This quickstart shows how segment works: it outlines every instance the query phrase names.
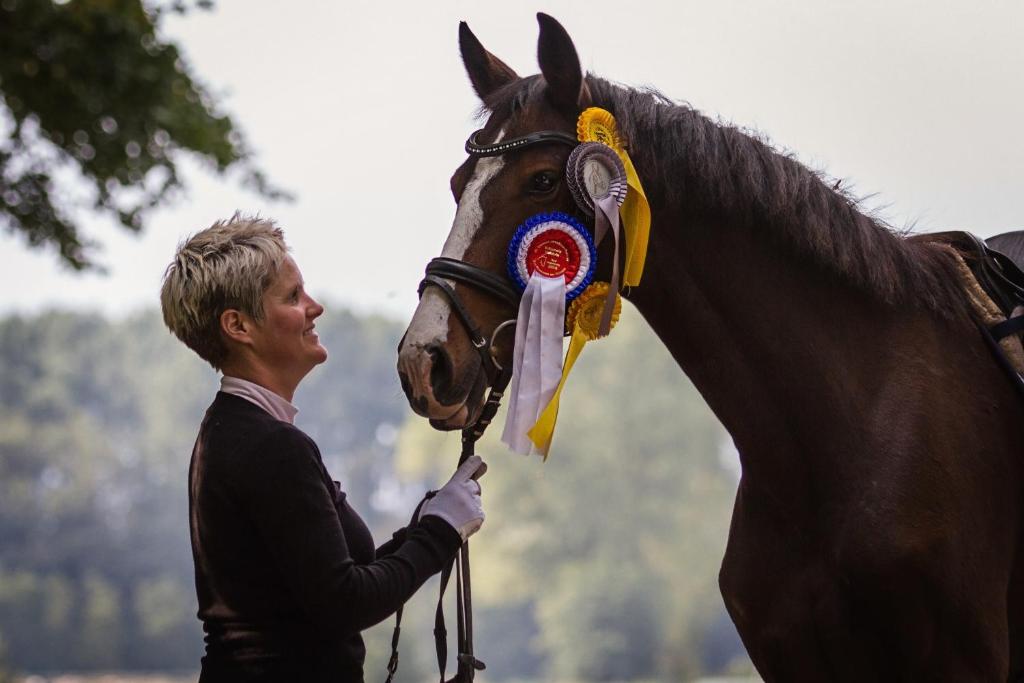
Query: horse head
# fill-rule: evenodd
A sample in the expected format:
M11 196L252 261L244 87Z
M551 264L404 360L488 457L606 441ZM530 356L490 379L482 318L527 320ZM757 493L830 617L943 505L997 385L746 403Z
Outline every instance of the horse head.
M510 297L494 291L502 282L512 285L506 274L506 251L516 229L528 216L553 211L580 215L564 177L567 159L576 141L576 119L591 101L574 44L564 28L550 16L539 14L538 59L542 74L524 78L487 51L464 22L460 24L459 41L462 59L471 82L489 115L485 125L467 141L468 158L452 175L450 185L457 207L454 222L437 263L448 266L434 271L432 286L421 287L421 301L399 346L398 369L404 391L414 411L430 419L436 429L460 429L474 423L484 403L484 392L494 380L494 369L510 365L514 334L504 333L502 323L516 317L515 289ZM459 263L469 267L471 277L458 277Z

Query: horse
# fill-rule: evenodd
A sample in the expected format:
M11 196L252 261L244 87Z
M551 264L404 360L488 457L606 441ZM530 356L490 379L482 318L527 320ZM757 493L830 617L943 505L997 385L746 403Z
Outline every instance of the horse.
M757 670L766 681L1008 681L1024 677L1024 570L1021 491L1024 406L977 332L949 246L907 236L860 209L856 198L755 135L711 119L654 91L623 87L583 72L571 37L555 19L539 13L538 74L523 78L485 49L463 21L458 31L462 60L488 119L471 141L490 146L544 130L573 135L579 112L594 105L613 113L650 203L652 219L646 268L641 283L623 291L692 381L735 442L742 468L719 583L726 607ZM514 302L481 288L462 272L440 272L450 290L427 286L399 347L399 375L411 408L438 429L465 429L480 416L493 375L478 340L486 339L499 367L511 359L511 335L488 336L516 313ZM571 148L555 140L489 156L471 155L450 177L457 211L441 257L501 280L511 233L523 218L539 211L577 211L562 174ZM598 277L608 280L614 251L606 239L598 250Z

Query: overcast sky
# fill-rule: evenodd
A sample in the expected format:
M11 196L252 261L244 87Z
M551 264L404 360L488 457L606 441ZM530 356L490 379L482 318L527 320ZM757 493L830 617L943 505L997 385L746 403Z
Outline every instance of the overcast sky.
M214 12L197 12L164 25L166 36L178 41L195 70L246 132L270 178L299 195L292 204L272 204L188 162L189 195L152 215L145 234L137 238L107 222L91 219L86 232L105 246L99 258L111 271L105 276L68 274L50 252L29 252L16 237L0 235L0 314L56 306L121 314L156 304L160 277L180 239L239 209L278 218L312 293L358 309L406 317L416 305L415 288L427 260L438 253L455 214L447 179L464 157L461 146L474 124L475 101L457 53L457 23L466 19L486 47L524 75L536 72L537 9L559 18L574 38L585 69L628 85L650 85L715 117L765 132L778 147L795 152L802 161L849 181L899 227L913 221L919 230L969 228L983 235L1024 227L1024 2L794 1L548 2L541 5L471 1L397 2L220 0Z

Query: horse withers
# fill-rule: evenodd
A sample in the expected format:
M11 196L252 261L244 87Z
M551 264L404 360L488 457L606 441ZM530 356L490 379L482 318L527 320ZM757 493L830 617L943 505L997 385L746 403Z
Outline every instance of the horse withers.
M582 72L573 41L557 21L540 14L539 75L522 78L484 48L464 23L459 28L463 63L490 117L476 141L485 145L545 130L573 135L579 112L594 105L613 113L650 201L653 223L643 283L625 291L721 420L739 450L742 470L720 582L725 604L756 667L766 681L1008 681L1024 672L1024 563L1020 544L1024 407L980 337L958 280L955 259L943 244L907 239L860 211L851 197L759 140L650 92L621 87ZM501 276L512 231L525 217L541 211L576 211L562 175L571 146L552 141L486 157L470 156L450 179L458 209L441 255ZM427 287L399 349L399 372L412 408L442 430L464 428L479 416L488 382L485 363L444 293ZM465 282L449 281L484 336L516 314L513 305ZM613 252L607 239L598 251L598 278L609 279ZM493 349L502 365L511 362L510 338L506 334Z

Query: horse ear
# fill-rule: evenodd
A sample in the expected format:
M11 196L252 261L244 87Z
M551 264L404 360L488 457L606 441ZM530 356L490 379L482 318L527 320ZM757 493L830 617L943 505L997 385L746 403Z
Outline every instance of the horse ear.
M519 78L517 74L507 65L487 51L469 28L465 21L459 23L459 43L462 59L474 89L482 100L486 100L489 95L501 87Z
M590 105L590 92L584 80L578 54L568 33L558 21L545 13L537 13L540 30L538 45L538 59L542 74L548 86L547 93L553 104L560 109L574 113Z

